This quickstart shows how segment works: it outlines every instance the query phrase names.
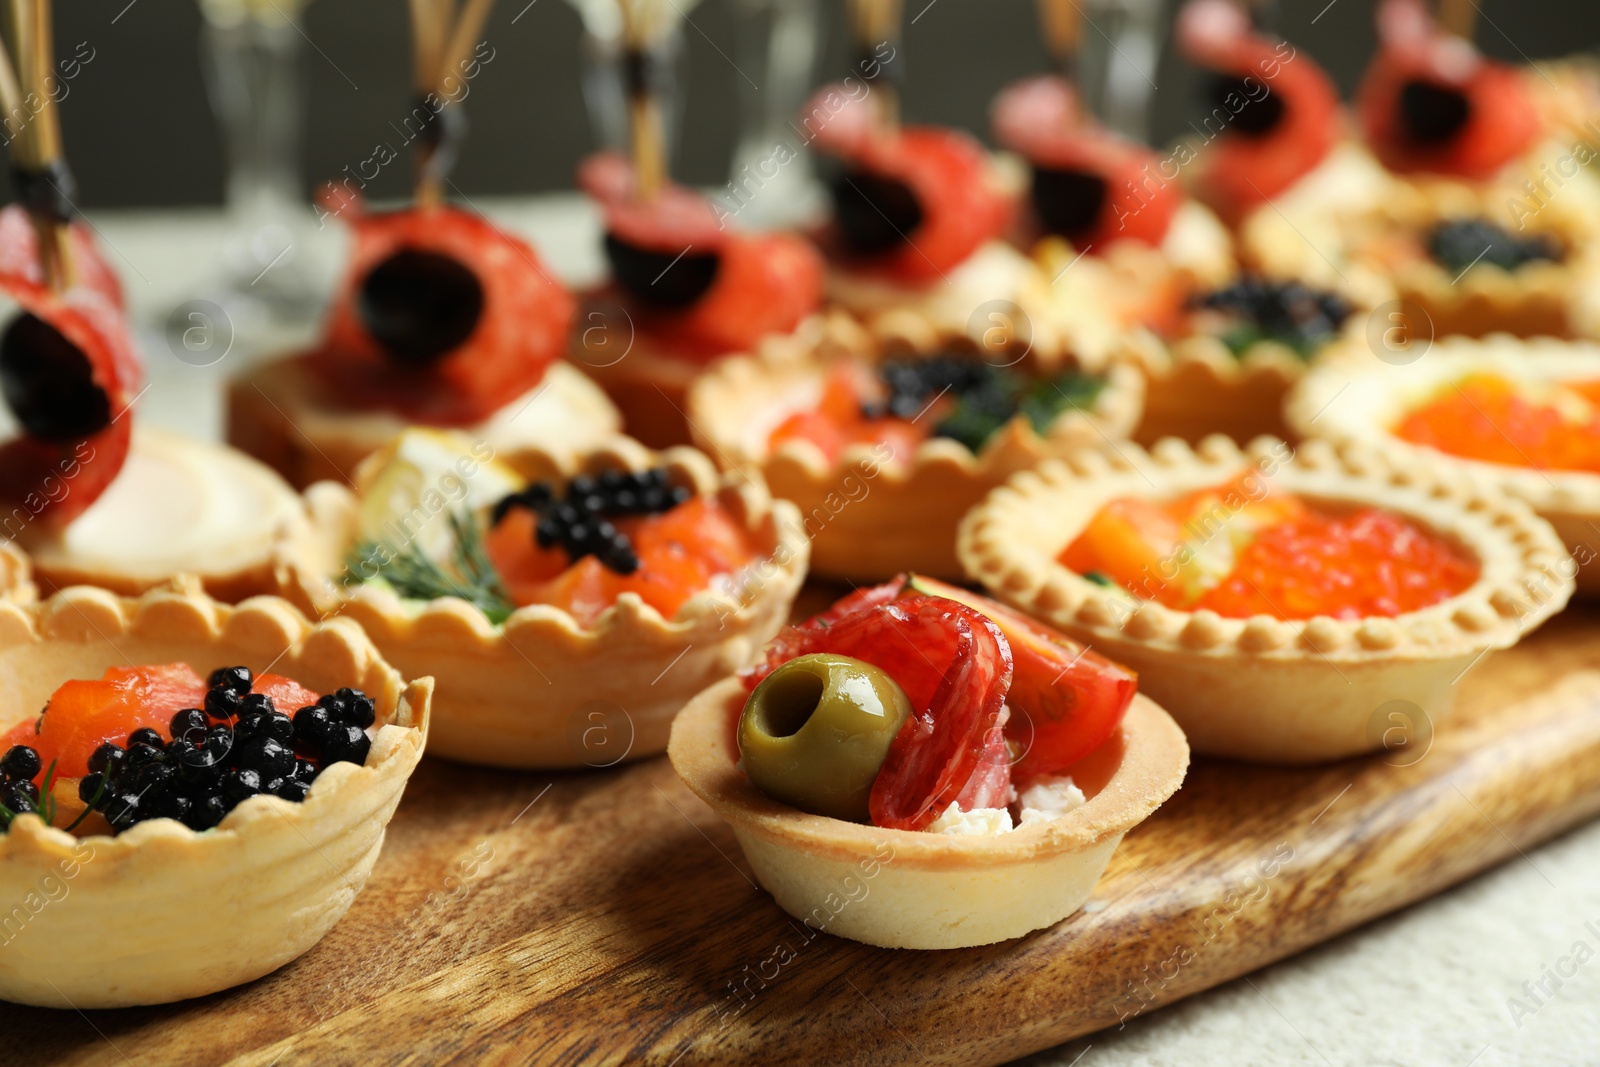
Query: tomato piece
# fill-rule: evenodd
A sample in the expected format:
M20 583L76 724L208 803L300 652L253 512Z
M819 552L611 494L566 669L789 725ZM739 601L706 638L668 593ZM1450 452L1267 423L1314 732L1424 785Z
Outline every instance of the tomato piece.
M1002 731L1022 753L1011 768L1011 776L1020 782L1061 772L1106 742L1120 725L1137 691L1137 674L1039 621L980 594L918 575L908 579L908 590L945 597L972 607L994 621L1010 645L1014 671L1008 698L1011 714Z
M1250 209L1277 196L1321 163L1332 150L1340 134L1340 97L1332 79L1307 55L1288 47L1280 40L1253 31L1245 9L1229 0L1197 0L1184 6L1175 29L1179 47L1190 60L1209 69L1265 87L1282 112L1270 129L1258 132L1228 125L1206 149L1196 183L1202 197L1232 223L1239 221Z
M436 425L472 425L540 384L549 366L563 355L576 303L527 242L510 235L485 218L446 205L381 213L362 213L356 205L345 205L342 211L353 231L353 248L319 348L304 358L341 405L395 411L414 421ZM397 365L370 333L360 313L360 292L371 270L402 251L434 253L470 269L482 288L483 310L467 339L423 368Z
M773 669L796 656L825 651L860 659L886 671L904 690L914 711L896 737L873 785L870 806L873 824L896 829L920 829L956 800L978 772L1012 678L1011 654L1004 638L992 622L969 607L944 598L901 594L897 582L881 586L857 591L828 612L799 627L790 627L770 646L765 662L746 677L752 686Z
M1156 503L1139 498L1119 498L1109 502L1099 510L1061 557L1063 564L1079 573L1099 572L1119 584L1134 590L1157 590L1174 576L1166 573L1183 540L1182 523Z
M903 127L886 133L873 127L871 98L852 100L837 86L828 86L819 91L807 107L807 116L829 116L812 130L814 147L873 175L904 183L911 190L921 211L921 222L892 250L860 260L858 266L903 285L918 286L935 283L984 244L1004 232L1010 221L1013 207L994 181L987 152L975 139L961 131L935 127Z
M1040 170L1069 172L1099 178L1105 188L1102 203L1086 223L1065 236L1080 250L1093 251L1118 240L1128 239L1159 247L1184 199L1180 185L1158 172L1162 160L1154 151L1113 134L1083 116L1071 87L1060 78L1050 76L1029 79L1007 88L995 101L993 123L997 139Z
M1523 71L1484 58L1458 37L1436 27L1421 0L1384 0L1378 11L1380 47L1358 90L1357 109L1368 143L1384 165L1398 173L1431 172L1482 180L1491 177L1505 165L1530 150L1542 134L1542 125ZM1461 96L1465 113L1456 129L1446 134L1418 138L1407 122L1401 104L1403 92L1415 85Z

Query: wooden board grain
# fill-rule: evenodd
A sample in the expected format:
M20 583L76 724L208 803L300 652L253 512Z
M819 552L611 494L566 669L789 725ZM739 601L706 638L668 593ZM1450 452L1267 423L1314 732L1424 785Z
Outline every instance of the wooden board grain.
M0 1039L9 1062L95 1064L466 1062L549 1063L998 1063L1104 1027L1258 968L1458 882L1600 812L1600 673L1600 614L1574 608L1514 650L1492 656L1464 680L1459 713L1398 751L1311 769L1285 770L1199 760L1180 794L1125 839L1085 911L1047 931L995 947L935 953L888 952L816 934L785 916L753 882L729 832L678 782L664 759L587 773L509 773L426 760L411 784L369 885L347 917L307 956L250 986L175 1006L82 1013L0 1006ZM196 926L173 936L205 938L205 900L195 901Z

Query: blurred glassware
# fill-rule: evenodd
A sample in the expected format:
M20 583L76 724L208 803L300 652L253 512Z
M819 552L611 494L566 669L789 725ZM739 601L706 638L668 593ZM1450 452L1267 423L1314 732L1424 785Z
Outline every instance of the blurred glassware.
M806 220L822 208L825 197L812 179L811 157L803 149L792 124L812 88L819 41L819 13L817 0L733 0L738 35L736 47L741 126L733 157L728 194L739 207L740 225L756 228L789 227Z
M304 115L300 62L304 37L299 21L306 0L199 0L204 19L202 34L202 65L211 104L219 122L226 155L226 208L229 232L223 247L219 302L248 322L262 318L269 324L302 323L317 313L324 302L307 264L317 227L301 185L299 164Z
M1154 78L1167 27L1163 0L1082 0L1082 10L1086 28L1082 35L1077 84L1086 106L1110 128L1141 143L1148 143L1151 108L1155 91Z
M656 88L661 102L664 147L669 168L675 154L683 109L682 76L683 50L682 21L700 0L567 0L580 15L584 29L582 48L583 71L582 78L583 94L598 147L627 154L630 148L622 4L669 3L673 9L666 35L659 43L660 69L668 75Z

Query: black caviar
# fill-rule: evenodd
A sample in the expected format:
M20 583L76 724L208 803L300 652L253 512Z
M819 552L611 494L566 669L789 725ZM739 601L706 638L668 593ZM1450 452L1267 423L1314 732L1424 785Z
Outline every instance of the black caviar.
M1254 276L1245 276L1228 286L1201 296L1194 301L1194 307L1224 313L1232 324L1220 337L1235 355L1240 355L1257 341L1268 340L1286 345L1305 358L1313 355L1321 346L1334 339L1353 309L1337 294L1315 290L1297 281L1280 282Z
M1104 379L1072 371L1038 382L1009 368L995 366L974 357L955 354L942 354L885 361L878 370L885 392L883 401L863 404L863 415L868 418L891 417L912 421L935 417L931 435L955 440L976 452L1004 425L1021 414L1037 431L1042 432L1068 407L1088 408L1104 387Z
M254 795L269 794L295 802L303 801L320 772L337 761L364 764L371 748L366 731L376 720L375 702L360 690L343 688L290 715L278 710L270 697L250 692L253 677L247 668L236 667L212 672L205 709L182 709L171 718L172 740L166 742L158 731L144 726L130 734L125 745L101 744L88 760L89 773L78 782L79 800L104 815L116 833L148 819L172 818L198 831L215 827L236 805ZM42 770L38 751L18 744L0 757L0 819L7 828L12 817L29 812L53 813L53 803L46 799L41 808L41 787L33 781Z
M629 539L610 520L620 517L664 513L688 501L692 494L687 488L673 484L665 467L636 472L608 471L596 476L582 475L571 480L560 498L551 482L536 483L497 502L491 520L497 525L513 508L525 508L538 514L535 539L540 548L562 547L573 561L593 554L603 566L621 575L633 574L640 564Z
M1523 238L1483 219L1457 219L1441 223L1430 231L1427 240L1429 254L1439 265L1457 275L1480 263L1491 264L1509 272L1534 261L1558 261L1561 257L1561 248L1551 236L1540 234Z

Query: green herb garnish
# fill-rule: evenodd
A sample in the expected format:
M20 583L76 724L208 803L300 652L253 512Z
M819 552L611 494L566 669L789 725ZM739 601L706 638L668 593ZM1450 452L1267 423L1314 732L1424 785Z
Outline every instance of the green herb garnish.
M1094 570L1083 573L1082 577L1089 582L1108 588L1114 587L1113 581L1106 575L1101 572Z
M453 543L449 567L429 558L414 542L399 548L372 541L359 543L347 559L346 585L383 580L402 597L427 601L455 596L479 608L490 621L499 625L516 609L487 554L480 529L471 515L464 512L449 513Z
M958 441L976 453L1001 428L1019 414L1025 417L1036 432L1044 434L1060 415L1069 408L1090 408L1106 385L1105 379L1076 372L1067 372L1043 381L1035 381L1008 371L996 370L981 387L960 393L952 392L954 402L951 412L936 426L935 435Z

